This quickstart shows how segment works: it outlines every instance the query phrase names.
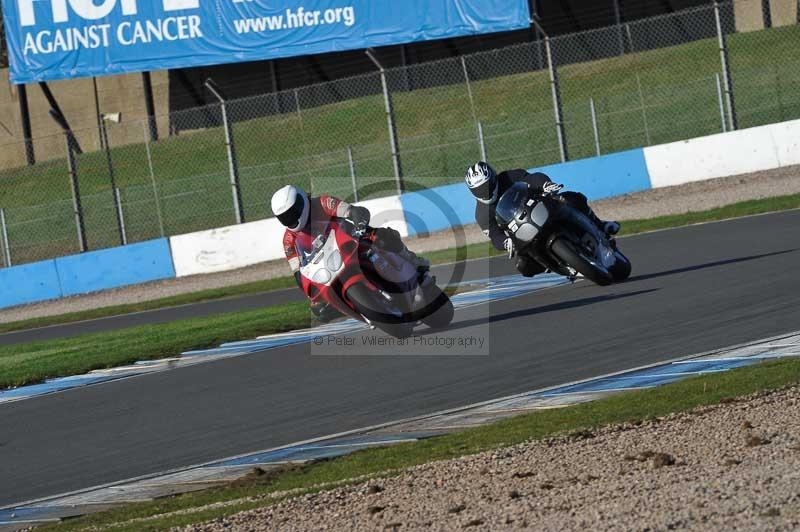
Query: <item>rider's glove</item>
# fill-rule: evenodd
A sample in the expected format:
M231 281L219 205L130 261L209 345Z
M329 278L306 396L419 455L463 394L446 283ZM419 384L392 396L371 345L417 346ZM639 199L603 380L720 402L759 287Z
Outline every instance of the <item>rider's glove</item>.
M564 188L564 185L548 181L548 182L543 185L542 189L545 194L553 194L557 193Z
M514 257L515 253L515 249L513 240L511 238L507 238L506 240L505 238L504 245L505 249L508 254L508 258L510 259Z

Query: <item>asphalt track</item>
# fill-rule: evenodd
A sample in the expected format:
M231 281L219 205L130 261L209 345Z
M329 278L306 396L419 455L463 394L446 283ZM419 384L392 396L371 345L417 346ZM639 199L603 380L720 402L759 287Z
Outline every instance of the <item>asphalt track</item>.
M0 506L206 461L593 376L797 330L800 319L800 278L796 273L800 264L800 212L793 211L635 236L623 240L621 245L634 262L634 276L626 284L602 288L583 282L460 311L452 328L443 338L483 337L489 346L459 353L440 348L376 348L296 346L0 405ZM471 274L507 274L510 270L506 260L470 262ZM351 335L358 342L372 333Z

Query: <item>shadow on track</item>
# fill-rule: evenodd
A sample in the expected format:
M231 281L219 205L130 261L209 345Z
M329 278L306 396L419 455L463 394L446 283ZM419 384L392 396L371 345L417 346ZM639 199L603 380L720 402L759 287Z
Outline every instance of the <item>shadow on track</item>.
M442 331L432 330L421 331L418 335L423 336L445 332L445 333L478 325L483 325L489 323L493 323L517 318L575 308L636 296L659 291L659 287L620 294L611 294L591 297L562 302L544 306L524 309L487 317L474 319L456 323L447 328Z
M633 282L646 280L689 272L744 262L796 252L799 249L789 249L781 251L724 260L684 267L655 273L632 276L624 284Z

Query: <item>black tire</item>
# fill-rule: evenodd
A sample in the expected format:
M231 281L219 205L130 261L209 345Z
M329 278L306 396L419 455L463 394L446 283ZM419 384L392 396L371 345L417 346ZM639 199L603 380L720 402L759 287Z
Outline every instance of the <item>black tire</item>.
M552 252L561 260L572 267L589 280L600 286L607 286L613 284L614 280L611 273L604 269L598 268L592 264L579 253L575 249L573 244L564 238L558 238L553 243L551 247Z
M428 306L434 310L422 319L424 324L433 329L443 329L449 326L454 317L454 307L452 302L449 297L435 285L427 290L425 295Z
M609 270L615 282L621 282L627 280L631 274L632 266L627 257L619 251L615 251L616 262Z
M392 308L390 303L362 284L355 284L348 289L347 296L349 300L359 313L366 317L374 325L388 334L396 338L406 338L413 333L414 324L405 322L402 313Z

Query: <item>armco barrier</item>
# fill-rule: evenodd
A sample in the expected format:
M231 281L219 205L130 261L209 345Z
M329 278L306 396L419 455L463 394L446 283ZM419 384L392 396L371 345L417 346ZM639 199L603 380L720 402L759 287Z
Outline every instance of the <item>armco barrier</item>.
M0 270L0 309L14 306L81 294L175 277L168 241L161 239L119 247L9 268Z
M167 239L160 239L55 259L63 296L70 296L153 281L174 278L175 273Z
M463 183L449 185L403 194L400 198L407 223L409 236L414 236L436 232L459 226L475 223L475 199Z
M284 229L277 219L272 218L244 224L172 237L170 241L176 275L178 277L232 270L271 260L282 256L282 237Z
M45 261L8 268L0 270L0 308L4 308L57 298L63 296L54 259Z
M793 121L770 125L769 129L774 143L780 167L784 167L796 165L800 165L800 120Z
M649 189L651 185L643 151L638 149L538 168L529 170L544 172L556 182L565 184L568 189L579 191L587 195L589 199L594 200ZM444 230L456 226L475 223L475 201L463 182L402 195L400 199L403 206L410 235L417 235Z
M238 225L172 237L170 241L175 270L177 277L212 273L237 269L272 260L280 259L285 256L282 244L282 238L285 228L274 218ZM388 197L358 203L368 208L373 215L372 226L390 226L397 230L404 236L408 234L400 200L396 197Z
M583 193L591 200L595 200L651 189L651 182L643 150L636 149L628 151L616 153L537 168L530 171L540 171L546 174L555 182L564 184L567 189Z
M722 177L766 170L800 164L800 120L786 122L714 135L645 148L644 153L653 188L657 188Z

